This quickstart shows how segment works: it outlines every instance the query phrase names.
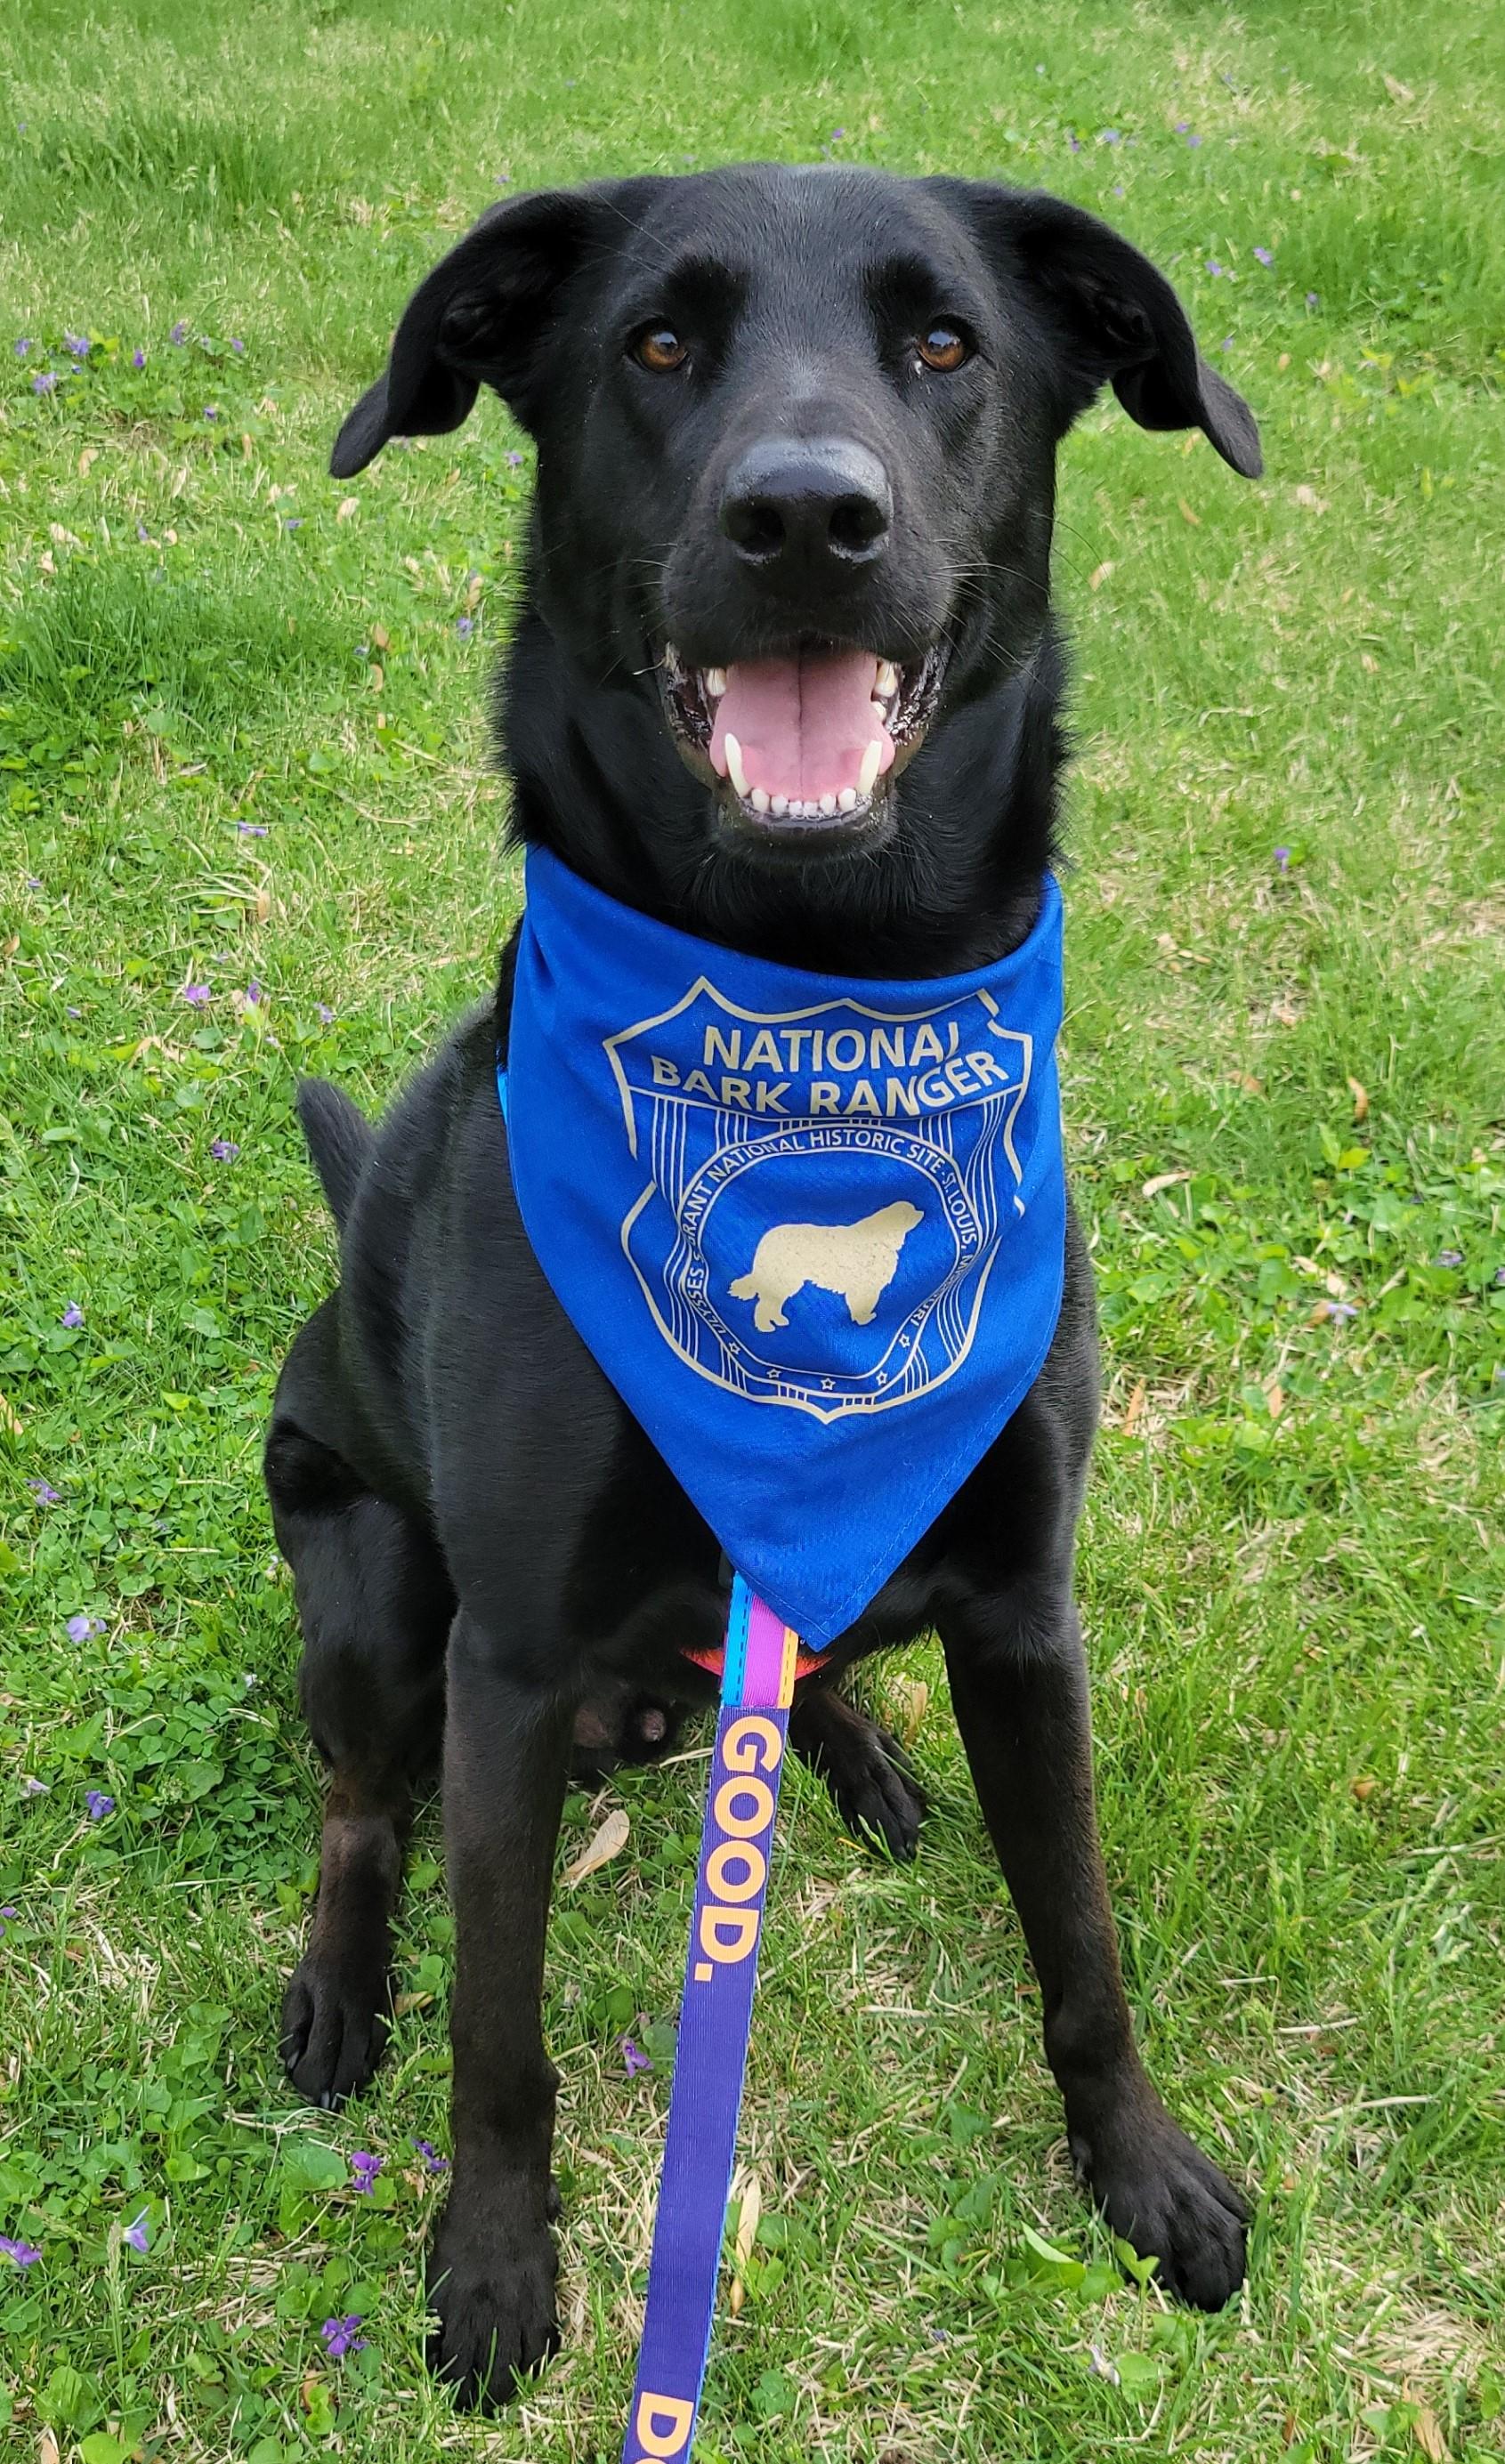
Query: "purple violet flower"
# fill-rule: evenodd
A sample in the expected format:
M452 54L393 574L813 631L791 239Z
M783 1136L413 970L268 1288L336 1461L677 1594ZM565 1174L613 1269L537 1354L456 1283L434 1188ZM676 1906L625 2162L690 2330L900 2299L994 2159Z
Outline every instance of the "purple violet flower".
M1194 149L1199 148L1203 143L1201 135L1195 132L1189 132L1186 138L1187 147Z
M41 1505L48 1506L55 1505L60 1501L60 1493L42 1476L30 1476L26 1484L32 1490Z
M1305 304L1308 310L1316 310L1319 305L1319 295L1315 291L1309 291L1305 296Z
M1180 120L1174 125L1175 133L1184 133L1188 130L1190 123L1185 120Z
M138 369L144 368L146 363L146 355L144 347L138 346L131 355L131 365Z
M455 627L456 634L462 639L468 639L475 629L475 619L467 615L463 615L456 620Z
M132 2223L122 2229L122 2239L128 2243L140 2254L146 2255L148 2248L147 2210L144 2209Z
M71 1641L78 1646L105 1629L101 1621L97 1620L85 1613L78 1613L67 1621L66 1631Z
M206 421L215 421L219 415L216 407L211 406L206 406L202 414Z
M239 1144L223 1138L215 1138L210 1143L210 1155L218 1162L232 1162L238 1157L240 1151Z
M343 2319L330 2318L323 2322L320 2331L330 2360L342 2362L349 2353L366 2348L368 2341L359 2336L356 2332L363 2322L363 2314L346 2314Z
M14 354L17 360L25 359L34 346L33 338L22 337L16 340L13 346Z
M1098 133L1098 143L1108 145L1116 145L1122 142L1120 132L1113 128L1106 128Z
M1357 1305L1332 1299L1327 1306L1327 1314L1330 1321L1337 1324L1345 1324L1358 1315Z
M634 2040L631 2035L624 2035L620 2040L619 2048L621 2053L627 2077L630 2080L641 2073L653 2071L653 2066L652 2058Z
M503 458L510 467L518 467L522 464L524 457L521 451L514 450L507 452Z
M244 354L245 344L241 339L232 337L230 344L231 351L238 356Z
M36 2263L42 2255L40 2249L20 2239L6 2235L0 2235L0 2253L11 2259L18 2268L26 2269Z
M1273 264L1273 252L1268 248L1261 246L1255 246L1251 253L1256 260L1268 268Z
M294 531L301 526L302 517L281 517L281 527L286 531Z
M317 1004L318 1015L322 1024L328 1025L334 1023L336 1015L335 1010L327 1003L321 1001Z
M1288 870L1291 859L1291 849L1283 845L1273 848L1273 860L1279 871L1283 874Z
M830 142L839 142L845 140L846 134L845 126L839 126L832 129L830 133Z
M235 825L238 834L247 837L263 838L268 835L268 825L254 823L238 819Z
M50 371L39 371L33 377L32 385L33 393L39 396L50 395L55 388L58 383L57 375Z
M77 1303L71 1301L66 1307L58 1321L63 1328L72 1330L82 1326L84 1322L84 1313Z
M100 1821L114 1812L116 1802L112 1795L93 1789L86 1792L85 1798L89 1820L96 1822Z
M64 333L64 345L70 355L80 361L88 357L92 348L91 339L84 335Z
M1209 258L1206 262L1206 271L1209 275L1215 278L1224 276L1227 270L1215 259Z
M1463 1265L1463 1252L1453 1248L1445 1248L1437 1254L1436 1265L1446 1268L1456 1268Z
M8 1904L0 1907L0 1940L4 1940L9 1923L18 1920L19 1911L12 1905Z
M376 2179L383 2169L385 2159L367 2151L358 2151L349 2159L356 2191L362 2195L371 2195Z
M209 1003L212 997L211 987L206 984L187 983L181 989L180 996L188 1005L201 1008Z
M262 998L262 991L258 980L253 979L248 985L243 997L244 1006L255 1007L260 1004Z
M1069 132L1067 140L1069 148L1073 154L1082 151L1081 142L1073 132Z
M187 320L183 319L174 324L169 333L168 341L175 346L182 347L186 341L188 329Z
M20 1785L20 1793L23 1799L33 1799L51 1792L50 1785L34 1775L24 1775Z
M449 2160L437 2152L431 2142L426 2139L415 2137L411 2143L425 2162L426 2169L432 2174L437 2174L449 2168Z

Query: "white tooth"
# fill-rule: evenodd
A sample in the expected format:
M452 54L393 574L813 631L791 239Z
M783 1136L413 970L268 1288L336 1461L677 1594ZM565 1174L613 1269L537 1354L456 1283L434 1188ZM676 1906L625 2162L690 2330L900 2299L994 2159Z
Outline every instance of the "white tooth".
M734 736L728 734L723 737L723 753L727 765L728 776L736 793L744 800L748 795L749 788L739 741Z
M789 800L782 794L773 796L771 800L771 812L778 817L782 817L787 814L790 809Z
M844 812L850 812L854 808L858 801L856 791L852 788L849 787L842 790L837 800L839 809Z
M864 752L857 783L857 795L864 799L871 795L877 777L882 750L880 742L875 739L871 741ZM729 748L732 740L728 738L727 743Z
M725 694L727 687L727 677L725 670L719 668L712 668L705 671L703 681L706 692L713 698L719 699Z
M898 689L898 672L893 662L883 661L878 664L876 685L877 693L885 697L892 696Z
M837 808L837 800L835 794L828 792L820 798L819 804L821 813L829 817L834 814Z
M769 811L771 800L766 792L760 787L752 791L752 803L755 809L762 814Z
M888 707L886 702L878 699L873 699L870 704L870 710L876 720L881 724L885 724L888 716Z

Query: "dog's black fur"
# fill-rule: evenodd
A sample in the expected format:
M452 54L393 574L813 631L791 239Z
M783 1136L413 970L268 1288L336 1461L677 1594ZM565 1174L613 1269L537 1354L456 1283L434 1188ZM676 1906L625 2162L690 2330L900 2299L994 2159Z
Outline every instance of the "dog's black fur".
M1063 667L1049 599L1055 448L1105 382L1145 428L1201 427L1235 470L1258 474L1258 438L1245 405L1203 363L1164 278L1102 224L1050 198L952 180L759 167L520 198L489 213L423 284L400 323L388 368L341 431L332 468L347 476L394 435L453 429L489 383L538 439L539 474L524 597L498 714L517 830L615 896L708 938L811 969L914 979L990 961L1028 933L1054 843ZM571 1757L661 1751L680 1712L714 1696L683 1651L719 1642L724 1601L718 1545L564 1318L532 1256L512 1198L494 1062L509 1029L510 950L494 1004L460 1027L374 1132L332 1088L302 1089L303 1124L342 1234L342 1287L300 1331L280 1378L265 1463L278 1540L297 1578L307 1719L330 1771L317 1917L284 2007L284 2052L297 2087L325 2105L364 2086L381 2048L391 1911L412 1782L440 1746L458 1954L454 2007L454 2182L432 2258L435 2364L469 2402L499 2400L556 2341L550 2148L556 2081L540 2035L542 1959L556 1832ZM1090 1266L1073 1222L1060 1328L1039 1382L980 1466L799 1699L792 1732L852 1823L912 1854L922 1805L893 1747L839 1691L857 1659L937 1628L977 1790L1041 1980L1046 2052L1063 2094L1072 2153L1099 2206L1187 2300L1216 2309L1243 2279L1243 2202L1166 2114L1135 2052L1095 1826L1086 1671L1072 1588L1073 1537L1096 1413L1097 1367ZM666 645L707 666L821 641L909 663L941 645L947 659L932 721L861 830L761 829L670 727L659 668ZM793 568L745 555L721 525L734 460L766 436L848 440L883 464L892 501L880 553L813 555ZM961 332L971 356L936 374L914 346L936 319ZM667 325L689 346L683 364L654 373L633 352L644 329Z

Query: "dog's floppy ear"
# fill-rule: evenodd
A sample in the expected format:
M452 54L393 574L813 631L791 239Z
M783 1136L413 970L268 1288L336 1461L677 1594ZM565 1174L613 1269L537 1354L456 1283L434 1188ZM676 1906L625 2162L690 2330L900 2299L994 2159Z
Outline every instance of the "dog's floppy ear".
M621 232L624 202L624 183L524 195L491 208L421 284L408 304L394 337L387 371L351 409L336 440L329 468L336 478L348 478L364 469L394 436L447 433L464 423L483 383L493 385L526 424L541 343L557 288L611 231Z
M1043 192L1012 190L975 182L935 182L953 193L991 260L1033 292L1053 322L1062 343L1068 423L1110 382L1122 406L1140 426L1149 429L1202 429L1225 461L1241 475L1256 479L1264 469L1257 426L1244 399L1199 355L1189 323L1172 286L1147 258L1096 217Z

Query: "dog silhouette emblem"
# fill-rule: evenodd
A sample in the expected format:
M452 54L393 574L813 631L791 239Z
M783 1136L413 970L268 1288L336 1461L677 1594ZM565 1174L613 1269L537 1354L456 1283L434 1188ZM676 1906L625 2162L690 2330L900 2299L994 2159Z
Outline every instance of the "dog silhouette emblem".
M786 1223L773 1226L759 1240L750 1269L728 1286L734 1299L756 1302L754 1328L764 1334L787 1324L786 1304L808 1284L843 1297L853 1324L865 1327L873 1322L879 1299L895 1277L905 1240L922 1220L922 1209L899 1199L850 1224Z

